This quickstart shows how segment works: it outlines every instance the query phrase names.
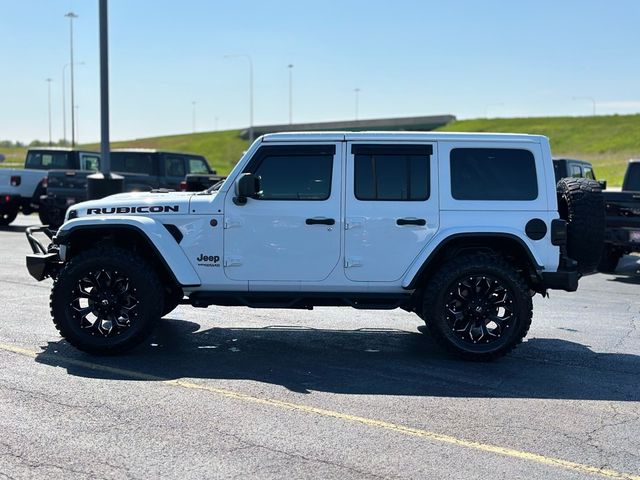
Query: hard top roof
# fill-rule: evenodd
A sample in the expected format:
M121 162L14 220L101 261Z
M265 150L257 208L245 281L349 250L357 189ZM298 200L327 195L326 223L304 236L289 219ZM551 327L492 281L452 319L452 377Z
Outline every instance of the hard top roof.
M368 132L304 132L267 134L262 137L262 142L301 141L423 141L496 141L511 142L516 141L534 143L538 143L546 137L539 135L504 133L423 132L375 131Z

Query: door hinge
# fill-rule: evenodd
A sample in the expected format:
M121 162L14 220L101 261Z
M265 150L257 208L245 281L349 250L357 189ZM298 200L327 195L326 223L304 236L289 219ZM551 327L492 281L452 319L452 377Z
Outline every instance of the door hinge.
M345 230L347 230L357 228L362 228L364 224L365 220L363 217L351 217L346 219L345 224Z
M224 264L225 267L237 266L241 266L242 264L242 258L240 257L225 257Z
M227 229L237 227L239 227L243 225L242 219L238 218L225 217L224 224L224 228Z
M362 266L362 259L359 257L348 257L350 258L345 258L344 265L345 268L349 268Z

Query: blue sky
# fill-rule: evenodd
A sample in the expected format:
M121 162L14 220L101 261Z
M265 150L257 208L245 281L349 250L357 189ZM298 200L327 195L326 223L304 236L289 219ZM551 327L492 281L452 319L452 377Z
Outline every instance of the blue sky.
M636 0L520 0L381 1L375 0L311 1L109 0L110 44L111 120L112 140L188 132L192 131L192 101L196 101L197 131L246 127L248 123L248 65L243 59L224 59L224 54L251 54L254 63L255 124L288 123L288 64L293 64L293 122L354 119L354 88L360 88L359 118L372 118L451 113L460 118L591 114L591 101L572 97L593 97L599 113L640 113L640 1ZM52 77L53 139L62 138L61 78L63 65L69 62L68 19L63 15L71 9L80 16L75 22L75 59L86 63L76 68L76 92L80 142L99 139L99 103L98 0L0 0L0 59L0 139L27 140L48 138L46 77Z

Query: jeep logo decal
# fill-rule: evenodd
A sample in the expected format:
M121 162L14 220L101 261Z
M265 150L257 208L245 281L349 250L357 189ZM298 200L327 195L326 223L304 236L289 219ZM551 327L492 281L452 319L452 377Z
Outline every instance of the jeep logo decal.
M211 256L211 255L200 254L200 256L195 260L198 262L198 266L211 267L220 267L220 257L216 255Z
M142 213L158 213L179 212L179 205L175 205L171 206L167 205L163 206L148 206L144 205L142 206L130 206L113 207L91 208L87 208L87 215L96 214L119 214Z

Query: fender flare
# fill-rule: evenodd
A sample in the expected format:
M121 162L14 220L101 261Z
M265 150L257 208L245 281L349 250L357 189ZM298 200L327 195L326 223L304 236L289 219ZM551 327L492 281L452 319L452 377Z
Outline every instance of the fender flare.
M110 216L106 218L92 218L82 217L68 221L61 227L53 238L54 244L66 245L74 234L81 231L112 230L119 229L131 230L140 234L154 251L155 255L163 264L178 284L184 287L201 285L201 280L183 251L167 228L161 223L150 217L134 216Z
M445 249L452 242L459 239L470 238L501 238L516 242L522 247L532 265L538 273L544 270L540 262L535 256L531 247L516 231L476 231L470 232L442 232L433 239L421 252L411 265L405 274L402 280L402 288L407 289L411 289L415 288L415 283L423 271L435 257Z

